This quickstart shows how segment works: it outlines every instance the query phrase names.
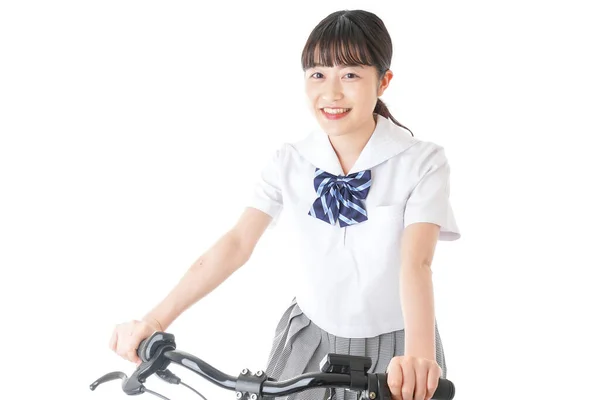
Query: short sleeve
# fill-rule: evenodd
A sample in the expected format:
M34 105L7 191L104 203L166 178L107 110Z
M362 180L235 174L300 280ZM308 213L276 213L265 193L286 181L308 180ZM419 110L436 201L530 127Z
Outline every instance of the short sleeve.
M273 218L269 227L275 226L283 207L282 192L280 178L281 174L280 169L283 148L277 150L263 167L258 178L254 183L253 191L250 197L248 206L259 210L269 215Z
M411 224L421 222L433 223L440 226L439 240L450 241L459 239L461 235L450 203L450 167L443 147L435 145L432 151L428 152L423 162L423 166L418 168L421 173L420 179L407 200L404 218L405 227Z

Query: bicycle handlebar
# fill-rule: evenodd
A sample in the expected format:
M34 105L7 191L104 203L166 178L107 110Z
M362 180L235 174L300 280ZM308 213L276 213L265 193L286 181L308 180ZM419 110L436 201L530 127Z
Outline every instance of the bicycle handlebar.
M165 370L171 362L182 366L196 373L221 388L235 391L238 399L250 399L254 400L287 395L319 387L329 387L361 391L364 399L391 400L391 395L387 382L387 373L367 373L371 365L371 358L336 354L329 354L321 364L321 372L306 373L287 380L277 381L270 378L262 371L252 373L245 368L237 377L226 374L191 354L176 349L174 335L163 332L156 332L140 343L137 352L142 362L129 379L123 372L114 372L107 374L92 384L89 389L94 390L99 384L115 379L122 379L122 388L126 394L133 395L148 392L154 393L145 388L143 384L148 377L155 373L165 379ZM454 383L441 377L432 399L439 400L452 400L455 393ZM174 381L176 377L171 377L171 383L180 383Z

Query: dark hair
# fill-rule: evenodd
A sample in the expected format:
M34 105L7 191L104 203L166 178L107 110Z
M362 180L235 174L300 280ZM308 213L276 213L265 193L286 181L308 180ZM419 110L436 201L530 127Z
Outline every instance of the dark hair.
M373 66L377 69L380 81L390 66L393 52L391 38L382 20L373 13L362 10L341 10L333 13L321 20L311 33L304 47L301 58L302 67L304 71L313 67L318 63L328 67L336 65L362 65ZM397 125L408 130L413 135L412 131L397 121L392 115L382 100L378 98L374 112L392 121Z

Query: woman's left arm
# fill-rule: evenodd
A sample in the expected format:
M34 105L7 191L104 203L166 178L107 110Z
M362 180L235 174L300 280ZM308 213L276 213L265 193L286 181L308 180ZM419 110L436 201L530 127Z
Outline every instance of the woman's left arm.
M434 298L431 267L440 229L438 225L427 223L417 223L407 226L402 236L401 253L400 288L400 295L405 327L405 355L417 356L435 360L435 325Z
M406 227L402 236L401 251L400 293L405 329L405 341L404 356L395 357L391 360L388 370L388 382L394 400L429 400L437 388L438 380L441 375L441 367L436 363L434 298L431 266L441 226L430 223L413 223Z

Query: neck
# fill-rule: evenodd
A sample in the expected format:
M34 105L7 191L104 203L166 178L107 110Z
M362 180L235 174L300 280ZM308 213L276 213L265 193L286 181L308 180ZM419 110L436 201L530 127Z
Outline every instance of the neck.
M340 162L344 173L347 174L369 140L376 127L376 116L374 115L372 119L368 119L365 123L358 127L355 131L344 134L344 135L329 137L329 140Z

